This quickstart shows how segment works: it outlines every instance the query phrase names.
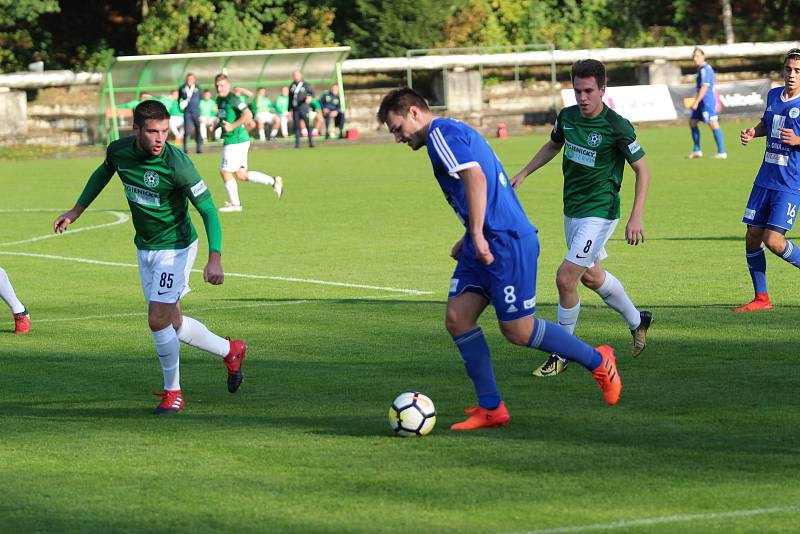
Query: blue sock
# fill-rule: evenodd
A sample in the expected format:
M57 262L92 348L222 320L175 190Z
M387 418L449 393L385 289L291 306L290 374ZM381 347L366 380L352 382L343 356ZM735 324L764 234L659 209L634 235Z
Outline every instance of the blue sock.
M755 293L758 294L762 293L767 294L766 265L766 259L763 247L757 249L746 249L746 258Z
M784 260L796 267L800 268L800 249L795 245L791 241L787 240L785 249L781 256Z
M496 382L489 349L481 328L477 327L471 331L453 338L462 357L468 375L473 381L480 406L485 409L496 409L502 400Z
M699 127L695 126L696 127L691 127L691 131L692 139L694 144L693 151L698 153L700 150L700 132Z
M726 152L723 139L722 132L721 128L717 128L712 130L716 142L718 153L724 153Z
M602 357L594 348L557 325L541 319L535 318L533 332L527 346L552 354L557 354L569 360L577 362L591 371L595 370L602 362Z

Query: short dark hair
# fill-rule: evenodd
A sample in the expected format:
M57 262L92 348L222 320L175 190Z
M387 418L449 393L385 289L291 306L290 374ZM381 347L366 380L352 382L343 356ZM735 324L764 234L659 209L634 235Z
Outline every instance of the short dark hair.
M403 88L393 90L383 97L377 115L378 120L382 123L386 123L389 111L403 116L406 116L412 106L417 107L423 111L429 111L428 105L424 98L414 90L410 88Z
M604 87L606 84L606 70L604 64L598 60L590 59L583 60L580 60L574 63L571 70L571 78L573 82L576 77L581 78L595 77L598 87Z
M695 52L699 52L704 58L705 56L705 54L703 50L699 47L695 47L693 51L693 55Z
M787 52L787 53L784 59L784 65L790 60L800 60L800 48L794 48Z
M221 80L229 80L228 76L224 73L221 73L215 76L215 83Z
M134 124L140 128L144 127L145 121L152 119L159 120L169 119L170 115L164 104L156 100L145 100L135 107L133 117Z

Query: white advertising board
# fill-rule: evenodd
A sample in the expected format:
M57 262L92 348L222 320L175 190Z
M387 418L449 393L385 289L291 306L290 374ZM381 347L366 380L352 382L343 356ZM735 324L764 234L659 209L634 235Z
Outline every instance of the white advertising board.
M673 120L678 118L674 105L667 86L659 83L659 85L629 86L607 87L603 100L609 107L632 122ZM561 95L565 106L571 106L576 104L575 92L571 89L563 89Z

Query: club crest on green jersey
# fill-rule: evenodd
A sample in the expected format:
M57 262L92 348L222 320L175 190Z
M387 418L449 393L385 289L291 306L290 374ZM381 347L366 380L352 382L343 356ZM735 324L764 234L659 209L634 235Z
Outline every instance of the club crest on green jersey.
M596 147L600 145L602 141L602 136L599 132L593 131L588 135L587 140L588 144L592 147Z
M156 172L151 170L144 173L143 178L144 182L148 187L153 188L157 187L160 181L159 176Z

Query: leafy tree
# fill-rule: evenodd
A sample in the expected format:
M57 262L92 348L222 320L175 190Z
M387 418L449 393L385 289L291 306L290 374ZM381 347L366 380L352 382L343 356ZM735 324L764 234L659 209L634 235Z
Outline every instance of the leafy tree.
M399 2L392 0L361 0L349 1L341 0L335 2L337 21L334 26L343 43L352 47L354 57L403 56L407 49L432 47L435 43L444 41L443 22L449 13L451 3L435 0L418 0L414 2Z
M509 44L507 33L501 25L496 12L487 0L472 0L466 4L457 8L446 18L443 30L446 47L479 47L496 46Z
M42 29L37 23L38 18L44 13L55 13L59 11L59 6L57 0L0 0L0 71L5 72L26 69L28 64L35 61L48 59L51 42L51 35Z

